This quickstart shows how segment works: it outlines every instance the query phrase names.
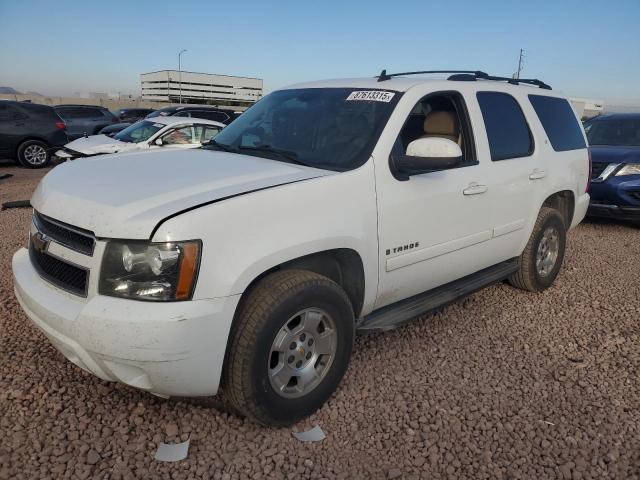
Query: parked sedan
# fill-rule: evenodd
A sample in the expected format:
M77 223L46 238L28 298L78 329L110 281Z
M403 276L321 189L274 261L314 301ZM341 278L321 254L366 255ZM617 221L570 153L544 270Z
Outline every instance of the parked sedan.
M164 117L148 120L143 120L133 124L121 131L112 138L105 135L96 135L72 141L56 152L56 156L63 159L71 159L82 157L162 147L195 148L207 143L213 138L226 126L222 123L201 119L194 119L175 117Z
M4 100L0 100L0 158L7 157L16 159L18 163L27 168L43 168L50 162L50 149L64 145L68 141L66 130L66 125L51 106Z
M118 122L118 119L106 108L98 106L80 105L59 105L54 107L59 116L63 119L67 127L67 133L70 139L75 139L83 136L94 135L98 133L104 127Z
M592 176L590 189L591 201L588 214L592 216L608 217L625 220L640 222L640 113L629 113L625 114L611 114L598 116L585 124L585 129L589 142L592 161Z

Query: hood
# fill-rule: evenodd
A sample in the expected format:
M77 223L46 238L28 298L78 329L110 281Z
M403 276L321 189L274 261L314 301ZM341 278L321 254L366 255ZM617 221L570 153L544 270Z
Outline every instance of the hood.
M201 204L256 190L335 173L330 171L295 165L268 159L232 153L199 149L185 150L175 149L159 150L127 153L96 158L84 158L57 166L43 178L33 195L31 203L38 212L71 225L92 231L98 237L134 239L147 239L157 224L166 217Z
M135 148L136 144L128 143L120 141L105 135L93 135L88 137L82 137L71 142L65 145L65 148L87 155L103 154L110 153L115 153L125 149Z
M592 146L590 149L592 160L593 162L602 163L640 163L640 146Z

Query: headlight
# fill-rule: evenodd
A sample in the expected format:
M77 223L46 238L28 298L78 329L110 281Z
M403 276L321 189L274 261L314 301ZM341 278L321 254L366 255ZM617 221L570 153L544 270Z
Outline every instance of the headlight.
M99 294L141 300L165 301L187 300L191 298L195 284L199 265L201 245L200 241L153 243L137 241L118 241L114 240L107 243L103 259L99 284Z
M640 176L640 164L636 163L630 163L632 164L627 164L621 169L616 173L616 176L630 175L634 175L639 174Z

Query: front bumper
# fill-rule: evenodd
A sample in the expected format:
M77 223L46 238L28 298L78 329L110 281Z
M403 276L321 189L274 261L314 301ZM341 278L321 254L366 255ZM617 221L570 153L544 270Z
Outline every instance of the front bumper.
M42 279L33 267L26 249L21 249L14 255L12 264L16 297L29 318L49 339L54 346L71 362L105 380L116 381L163 396L202 396L216 394L219 385L230 326L240 295L195 301L158 303L128 300L98 295L84 299L58 289Z
M640 221L640 207L612 205L592 202L589 206L588 215L593 217L610 218L618 220L623 220Z
M591 200L588 211L588 215L592 216L610 218L621 220L640 220L640 176L636 175L628 176L610 176L604 181L599 182L593 181L590 187Z

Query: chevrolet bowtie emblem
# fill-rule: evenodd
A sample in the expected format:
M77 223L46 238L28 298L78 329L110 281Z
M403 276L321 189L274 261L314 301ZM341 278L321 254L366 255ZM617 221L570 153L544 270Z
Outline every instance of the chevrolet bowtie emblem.
M32 236L31 240L33 247L37 252L44 253L47 251L50 240L46 235L39 231Z

